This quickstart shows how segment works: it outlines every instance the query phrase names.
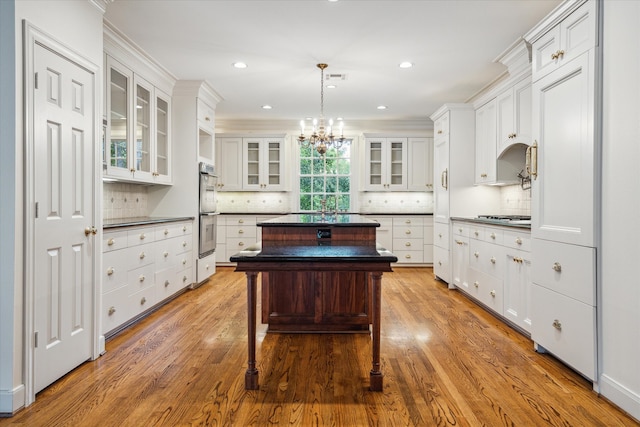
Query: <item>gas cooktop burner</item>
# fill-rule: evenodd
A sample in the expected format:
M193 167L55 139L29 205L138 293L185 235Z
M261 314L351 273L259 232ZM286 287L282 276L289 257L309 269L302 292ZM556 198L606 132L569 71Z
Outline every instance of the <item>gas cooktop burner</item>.
M479 215L478 218L480 219L484 219L500 221L515 221L530 220L531 218L530 216L520 215Z

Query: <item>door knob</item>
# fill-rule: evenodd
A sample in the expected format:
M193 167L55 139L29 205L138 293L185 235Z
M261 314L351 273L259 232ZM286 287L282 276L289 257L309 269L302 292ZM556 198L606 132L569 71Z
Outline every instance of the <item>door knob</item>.
M91 227L86 227L84 231L85 235L88 236L89 234L96 235L97 233L97 228L94 226L89 226Z

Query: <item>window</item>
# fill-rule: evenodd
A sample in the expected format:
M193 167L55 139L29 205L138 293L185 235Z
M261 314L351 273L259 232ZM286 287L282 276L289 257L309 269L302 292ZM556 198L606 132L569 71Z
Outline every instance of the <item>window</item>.
M299 188L300 192L299 205L300 211L305 212L321 211L323 206L321 201L325 200L325 210L330 212L337 211L350 211L351 169L351 143L349 139L340 149L330 148L323 159L314 147L300 147L300 165Z

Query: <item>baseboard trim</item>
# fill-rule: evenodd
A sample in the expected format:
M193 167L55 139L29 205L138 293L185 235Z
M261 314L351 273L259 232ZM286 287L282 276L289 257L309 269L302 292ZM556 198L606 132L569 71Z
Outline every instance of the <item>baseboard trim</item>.
M636 419L640 421L640 394L636 393L614 379L603 373L600 378L600 394L604 397Z
M5 417L14 415L16 411L17 411L25 406L25 388L23 384L22 384L12 390L0 390L0 416Z

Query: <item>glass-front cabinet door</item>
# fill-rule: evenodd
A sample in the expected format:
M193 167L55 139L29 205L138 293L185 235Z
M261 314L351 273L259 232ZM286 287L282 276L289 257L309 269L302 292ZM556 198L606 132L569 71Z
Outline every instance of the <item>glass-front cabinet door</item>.
M152 122L151 108L153 87L147 82L136 76L135 83L135 108L134 112L135 118L134 159L133 169L135 169L134 173L139 178L149 178L151 175L151 128Z
M155 161L154 176L154 180L163 182L170 181L171 172L170 155L170 140L169 136L170 132L170 97L162 93L156 89L156 130L155 153L154 157Z
M283 181L282 167L283 145L283 138L243 138L244 156L243 190L247 191L280 191L284 188Z
M129 177L131 175L129 163L129 143L131 131L131 110L129 101L133 78L133 73L121 64L107 56L107 74L108 80L106 93L107 97L107 109L108 113L107 136L108 146L106 156L107 174L113 176Z

